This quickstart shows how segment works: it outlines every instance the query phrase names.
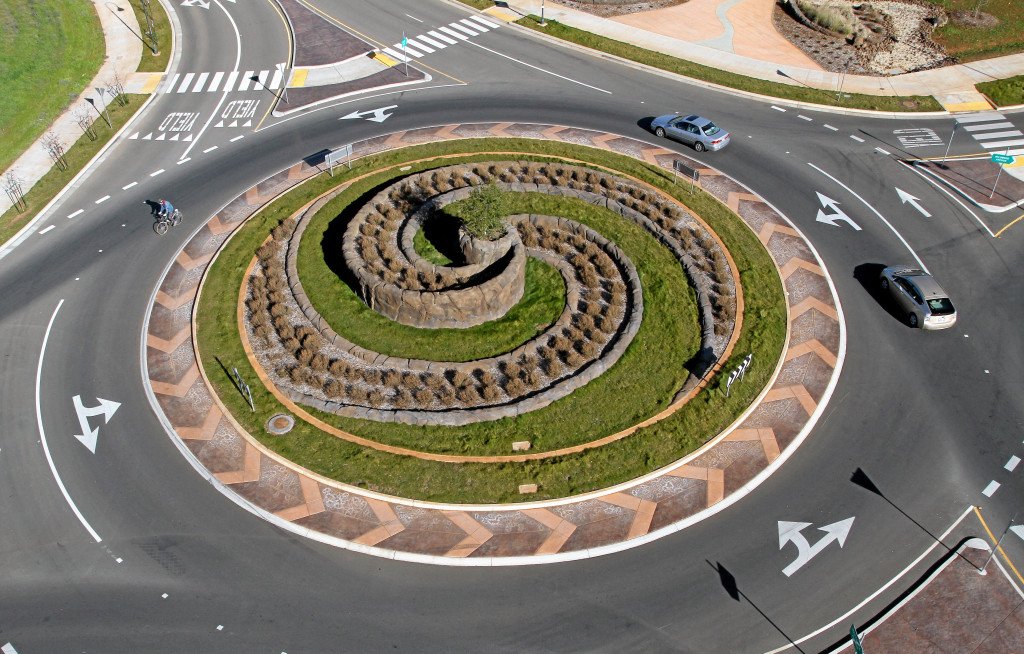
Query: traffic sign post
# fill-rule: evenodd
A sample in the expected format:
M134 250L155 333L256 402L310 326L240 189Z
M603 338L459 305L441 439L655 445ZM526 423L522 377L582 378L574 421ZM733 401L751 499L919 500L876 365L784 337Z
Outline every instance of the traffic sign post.
M990 199L993 197L1004 165L1015 163L1015 157L1008 154L1008 148L1003 154L993 153L990 157L991 161L999 165L999 169L989 197Z
M690 192L692 193L694 189L694 185L699 181L699 170L687 166L680 159L675 159L673 162L673 168L676 174L677 180L680 174L681 174L687 177L691 180L691 187Z
M850 629L850 635L851 641L854 647L855 654L864 654L864 651L860 637L857 632L855 625L852 625Z
M333 176L333 169L336 163L340 161L346 160L350 171L352 167L351 159L353 151L353 144L347 144L339 148L328 153L325 158L325 162L328 166L330 175Z
M403 29L402 41L401 41L403 52L403 56L405 59L405 76L408 77L408 61L409 61L407 49L407 39L405 31Z

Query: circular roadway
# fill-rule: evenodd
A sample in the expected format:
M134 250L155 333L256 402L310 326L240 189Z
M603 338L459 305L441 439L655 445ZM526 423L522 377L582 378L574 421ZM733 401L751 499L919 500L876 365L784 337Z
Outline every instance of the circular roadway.
M1021 481L1003 462L1022 451L1021 245L1013 228L994 240L978 222L994 227L1006 215L970 214L895 160L903 152L895 130L919 127L948 140L954 122L947 117L894 118L826 113L733 96L565 48L504 26L424 59L433 80L379 97L371 91L290 120L266 119L255 132L199 131L183 164L184 144L121 140L0 263L0 346L4 370L0 412L1 607L0 639L22 652L59 651L617 651L762 652L789 645L792 651L823 651L896 598L945 550L934 539L982 533L969 517L951 529L973 503L1001 530L1019 504ZM848 322L847 360L831 402L814 432L782 468L741 502L687 529L642 547L585 561L522 568L452 569L383 560L333 548L280 530L233 504L197 475L168 438L142 390L139 333L161 271L203 217L214 214L243 188L318 151L393 131L456 122L525 122L573 125L655 141L638 123L655 114L692 111L710 116L734 134L728 149L701 157L764 196L804 231L830 270ZM177 71L228 70L274 66L287 53L288 37L271 5L213 3L208 11L175 5L183 48ZM871 265L911 261L916 253L952 295L961 316L956 328L935 334L910 330L887 313L858 278ZM461 6L400 0L378 7L332 0L317 6L385 45L405 28L410 34L466 17ZM797 548L779 543L778 521L812 522L803 533L814 543L819 527L855 517L846 543L825 548L791 577L783 574ZM154 126L170 111L214 112L222 94L157 95L136 124ZM186 215L185 225L156 237L142 200L167 194ZM107 423L94 415L89 425L99 428L95 453L82 445L74 397L89 408L104 398L121 404ZM816 221L819 192L835 200L860 229ZM339 117L397 104L384 123ZM898 201L897 186L921 199L930 219ZM858 468L869 476L880 494L850 481ZM953 153L981 149L960 132ZM1024 543L1006 539L1007 552L1020 561ZM942 156L940 145L912 153Z

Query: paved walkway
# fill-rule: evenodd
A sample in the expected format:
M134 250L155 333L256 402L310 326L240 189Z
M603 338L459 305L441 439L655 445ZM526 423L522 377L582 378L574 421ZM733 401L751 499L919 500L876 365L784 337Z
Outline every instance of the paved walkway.
M87 97L96 100L100 108L111 99L109 95L99 96L96 91L97 87L105 88L116 72L125 81L137 69L142 57L142 43L136 35L140 29L134 12L128 7L123 11L111 9L114 5L103 0L92 0L100 21L106 46L105 60L95 77L82 92L54 122L49 131L57 135L67 148L84 134L73 116L75 110L85 106L95 120L99 118L92 106L86 102ZM53 162L42 146L40 137L2 174L13 171L21 182L23 192L27 193L52 167ZM5 193L0 193L0 216L13 205Z
M716 5L716 19L709 23L712 34L723 34L724 24L732 25L732 39L693 37L691 27L669 25L653 26L657 21L638 13L628 18L607 19L564 7L545 0L510 0L509 7L517 13L540 15L542 1L545 5L545 18L600 35L723 70L772 81L831 90L839 88L840 76L794 60L795 54L788 48L777 50L774 45L779 37L764 6L773 0L694 0L682 7L701 1L701 9L693 9L695 19L699 16L706 21L708 6ZM975 83L1024 74L1024 53L959 65L889 77L846 75L841 82L843 91L875 95L934 96L948 111L972 111L992 108L975 89ZM781 69L789 78L778 75ZM719 9L724 9L725 22Z
M789 304L788 344L773 383L737 424L695 454L641 479L580 497L512 505L444 505L387 496L318 477L268 451L233 421L206 382L194 353L191 317L203 272L232 230L274 197L320 171L301 162L245 191L200 229L171 265L156 294L147 327L147 371L154 407L175 430L180 448L200 472L226 494L239 497L278 526L338 546L391 558L459 565L506 565L582 558L639 545L678 530L736 501L778 467L802 441L823 409L838 375L845 341L841 312L820 261L794 227L745 187L701 163L665 149L622 136L563 126L493 123L442 126L399 132L358 143L354 148L356 157L414 144L472 137L540 138L588 145L621 153L670 169L675 158L701 170L701 186L737 212L767 248L781 273Z

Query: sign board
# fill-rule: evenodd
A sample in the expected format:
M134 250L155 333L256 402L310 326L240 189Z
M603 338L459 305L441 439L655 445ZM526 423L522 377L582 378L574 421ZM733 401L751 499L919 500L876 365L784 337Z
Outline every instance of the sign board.
M691 192L693 191L693 187L699 180L700 175L699 171L686 165L680 160L673 160L673 168L677 175L681 175L691 180Z
M855 654L864 654L862 643L860 637L857 632L855 626L851 626L850 633L851 640L854 647Z
M1005 154L994 153L990 155L991 161L1000 164L1012 164L1015 160L1014 156Z
M352 144L347 144L339 148L328 153L325 159L325 164L329 167L331 176L333 176L333 167L339 162L348 160L347 161L350 170L351 168L351 159L353 151Z

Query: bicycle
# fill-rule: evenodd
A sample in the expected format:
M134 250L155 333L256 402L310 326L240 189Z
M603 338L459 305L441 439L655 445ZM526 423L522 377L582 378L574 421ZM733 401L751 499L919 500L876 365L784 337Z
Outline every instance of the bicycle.
M154 229L157 234L162 236L167 232L169 228L178 225L182 220L182 215L179 209L174 209L171 215L163 214L159 215L156 222L154 224Z

